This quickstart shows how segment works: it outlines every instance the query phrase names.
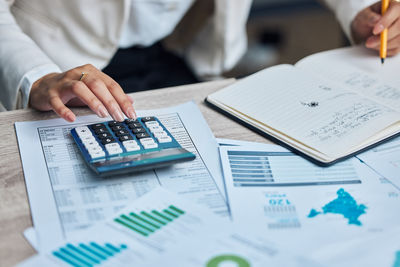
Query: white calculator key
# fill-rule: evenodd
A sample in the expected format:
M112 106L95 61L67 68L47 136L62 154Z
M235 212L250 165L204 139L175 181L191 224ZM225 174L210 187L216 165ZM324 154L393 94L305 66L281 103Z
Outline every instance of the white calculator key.
M130 146L125 146L125 149L129 152L133 151L137 151L141 149L140 146L136 145L137 146L133 146L129 145Z
M146 150L147 149L157 148L159 146L155 143L147 143L143 144L143 146Z
M123 152L121 148L114 147L112 148L107 149L107 151L109 154L110 155L114 155L119 154Z
M89 153L92 158L93 159L105 157L105 152L102 150L100 151Z
M130 146L138 146L137 142L134 140L130 140L126 141L122 142L122 143L125 147Z
M91 140L93 141L83 141L84 146L88 149L91 147L95 147L99 146L98 142L95 140Z
M76 132L80 138L87 136L92 136L92 134L90 130L87 126L80 126L82 127L77 127L75 128Z
M157 137L158 142L161 143L165 143L172 142L172 138L168 136L160 136L162 137Z
M82 137L80 137L80 138L84 144L86 141L96 141L96 140L93 135L88 136L90 135Z
M107 150L112 149L114 149L121 148L119 144L117 143L108 143L110 144L106 144L105 147Z
M144 138L140 139L140 142L143 144L150 144L155 143L153 139L151 138Z
M169 137L167 133L165 132L156 132L158 133L153 133L153 134L156 138L163 137Z
M163 128L159 126L151 126L147 128L153 133L154 132L160 131L163 131Z
M99 151L103 151L103 150L99 145L97 146L87 147L87 149L89 153L89 154L94 153Z
M159 126L159 123L156 121L148 121L150 122L145 122L146 127L149 127L147 128L154 126Z

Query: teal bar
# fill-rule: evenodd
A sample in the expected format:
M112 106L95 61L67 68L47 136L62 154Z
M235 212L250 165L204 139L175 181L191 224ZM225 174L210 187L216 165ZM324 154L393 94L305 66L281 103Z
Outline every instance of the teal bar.
M77 267L81 267L83 266L75 262L67 256L64 255L57 251L56 251L52 253L53 255L67 263L73 266Z
M90 244L91 246L99 251L100 251L109 256L113 256L114 254L114 253L110 251L105 248L101 247L101 246L94 242L91 242Z
M170 222L172 221L172 219L166 216L155 210L152 210L152 213L155 214L160 217Z
M158 219L146 212L142 211L141 214L152 220L161 224L162 225L166 225L166 222L163 221Z
M140 234L147 237L148 235L148 234L142 231L127 223L123 221L118 218L117 218L115 219L114 220L114 221L130 229L135 231Z
M139 220L140 220L145 223L157 229L160 229L160 226L153 223L134 213L133 212L129 214L131 215L131 216Z
M116 247L109 243L106 243L105 246L110 249L114 251L115 253L119 253L120 251L120 249L116 248Z
M86 264L91 265L97 264L90 260L89 260L85 257L75 251L74 250L67 247L63 247L65 248L61 248L60 251L61 251L78 259Z
M164 209L163 212L167 214L168 215L169 215L175 218L178 218L178 215L175 214L167 209Z
M93 266L93 265L87 262L83 259L75 255L66 249L64 248L60 248L60 250L58 250L64 254L68 255L69 257L73 259L77 262L82 266L89 266L89 267Z
M107 258L107 257L101 254L100 254L96 251L95 251L89 247L84 244L81 243L79 246L89 252L103 260L106 260Z
M84 251L80 250L82 249L77 248L71 244L67 244L66 247L75 252L88 259L93 263L95 264L99 264L100 262L100 261L90 255L89 255Z
M180 214L183 214L186 213L182 210L178 208L173 205L170 205L169 208L175 211Z
M123 244L121 244L120 247L121 250L126 249L127 249L127 245Z
M142 228L147 231L152 233L153 231L154 233L154 230L145 226L142 224L132 219L125 215L121 215L121 219L122 218L125 220L129 221L129 222L134 224Z

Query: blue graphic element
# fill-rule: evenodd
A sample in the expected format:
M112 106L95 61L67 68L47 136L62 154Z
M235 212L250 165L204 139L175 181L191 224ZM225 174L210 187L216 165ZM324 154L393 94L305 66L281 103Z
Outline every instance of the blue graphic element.
M395 260L393 264L393 267L400 267L400 251L397 251L395 255Z
M344 216L348 220L348 224L351 224L359 226L363 224L359 221L359 217L366 212L367 207L363 204L358 205L354 198L347 192L342 188L337 191L337 198L322 207L322 211L318 211L312 208L307 218L313 218L320 214L332 213L336 214L340 214Z
M102 261L105 261L109 258L121 252L128 247L124 244L122 244L118 247L111 244L107 243L102 246L94 242L90 242L89 244L80 243L77 247L69 243L62 247L57 251L53 251L53 255L58 258L72 266L79 267L86 266L84 267L89 267L97 264L101 264Z

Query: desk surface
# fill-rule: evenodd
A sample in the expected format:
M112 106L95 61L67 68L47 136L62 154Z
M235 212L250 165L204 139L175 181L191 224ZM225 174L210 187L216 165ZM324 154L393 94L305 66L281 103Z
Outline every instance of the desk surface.
M40 112L28 109L0 113L0 136L1 140L0 145L0 266L12 266L35 253L35 251L23 237L23 231L32 225L31 217L16 137L14 127L14 122L19 121L28 121L49 119L58 117L52 112ZM221 88L234 82L234 80L223 80L219 81L148 91L140 92L132 94L135 100L135 107L137 110L144 109L152 109L166 107L175 105L192 100L196 102L213 132L216 137L236 139L269 143L269 141L218 113L206 106L203 101L205 97ZM73 109L77 115L84 115L91 114L90 110L86 108Z

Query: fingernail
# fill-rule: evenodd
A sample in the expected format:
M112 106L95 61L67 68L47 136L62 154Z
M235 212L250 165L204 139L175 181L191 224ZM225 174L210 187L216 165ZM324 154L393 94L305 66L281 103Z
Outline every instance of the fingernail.
M67 116L67 120L70 122L73 122L75 119L75 115L71 113L70 112Z
M129 118L134 119L136 119L136 115L133 109L134 108L129 108L127 114L128 112L127 116L128 114Z
M99 115L98 113L98 115L103 118L108 117L109 115L109 114L105 107L104 106L100 106L98 110Z
M374 34L378 34L384 30L385 29L383 25L381 24L379 24L375 26L373 32Z
M120 122L124 120L124 117L122 113L116 105L113 105L112 110L113 108L113 116L114 120L119 121L120 121Z

